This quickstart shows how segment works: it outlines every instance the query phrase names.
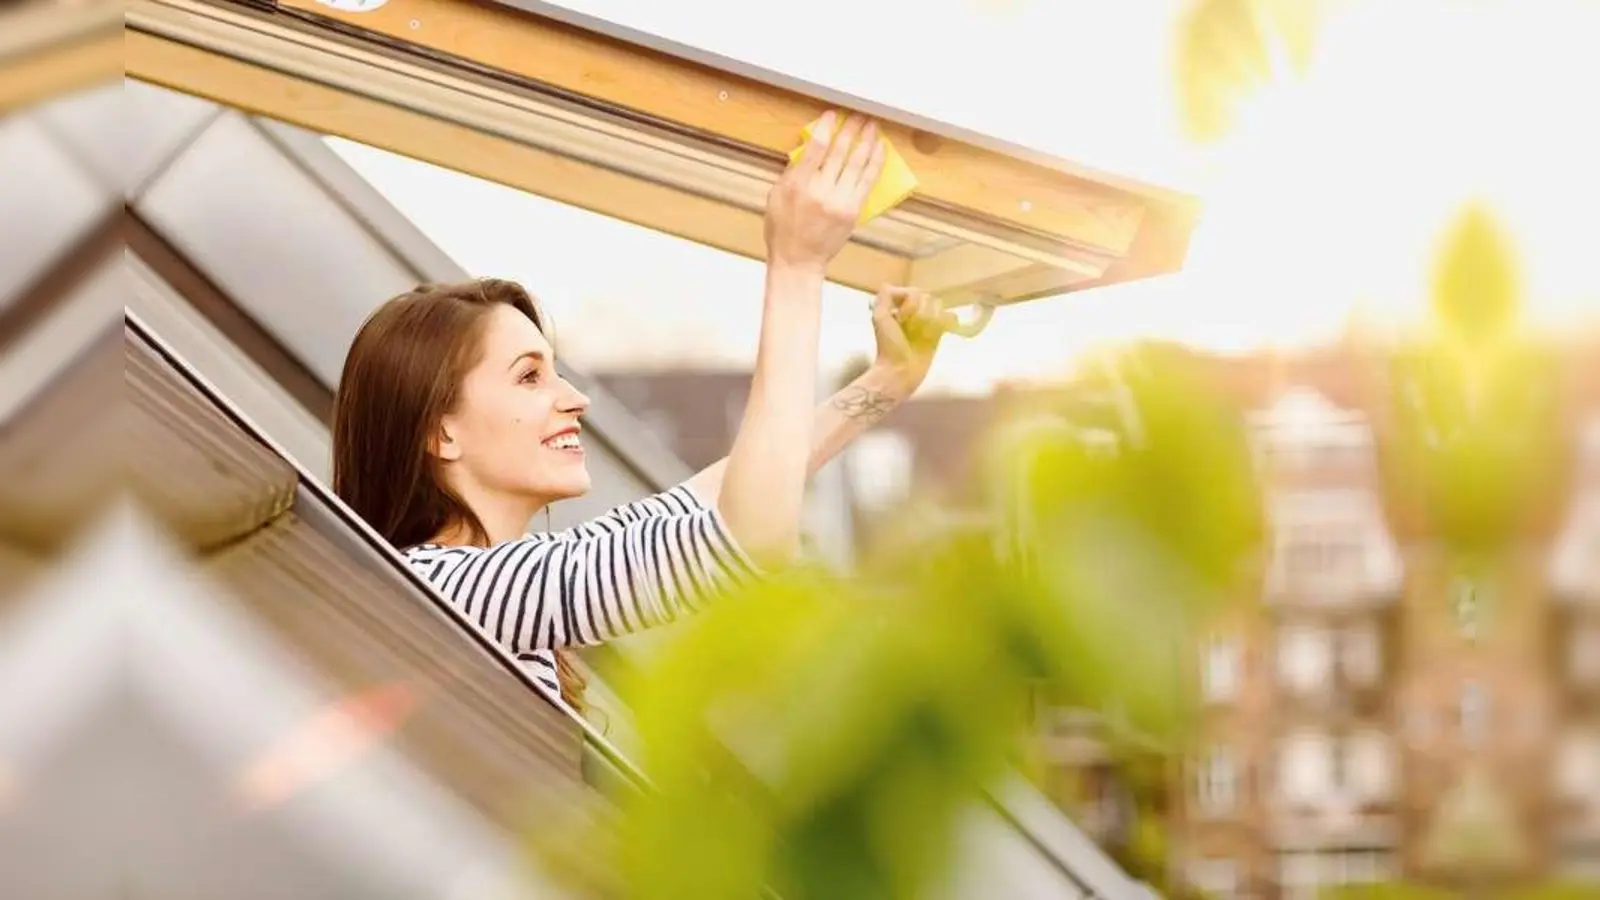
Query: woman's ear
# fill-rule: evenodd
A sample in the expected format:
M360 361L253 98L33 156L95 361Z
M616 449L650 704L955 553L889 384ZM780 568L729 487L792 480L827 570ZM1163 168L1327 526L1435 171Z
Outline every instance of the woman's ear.
M430 442L429 451L435 458L445 462L452 462L458 460L461 454L460 445L455 439L453 433L453 424L446 418L440 424L436 430Z

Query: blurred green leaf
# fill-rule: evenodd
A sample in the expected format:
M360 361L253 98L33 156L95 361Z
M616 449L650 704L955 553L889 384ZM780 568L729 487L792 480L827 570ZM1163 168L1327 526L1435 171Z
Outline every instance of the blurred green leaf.
M1085 707L1107 711L1115 728L1166 749L1181 746L1192 713L1180 665L1196 619L1227 598L1258 549L1260 504L1242 424L1171 348L1137 347L1072 393L1044 398L1044 410L1056 426L997 446L994 507L1023 529L1006 535L989 526L925 524L919 535L846 579L802 568L775 573L688 621L653 660L617 686L635 714L641 764L656 790L620 800L617 818L596 818L608 861L563 864L596 884L613 871L609 892L630 898L750 898L765 884L789 900L915 897L945 875L960 814L1020 756L1037 685ZM1151 819L1132 838L1148 854L1164 840ZM1115 449L1080 439L1087 427L1114 435Z
M1592 882L1566 881L1556 880L1541 884L1513 889L1507 892L1505 900L1592 900L1600 895L1600 886Z
M1520 314L1519 269L1512 240L1485 206L1475 204L1465 209L1451 226L1435 270L1432 300L1433 315L1439 324L1471 345L1478 346L1503 341L1513 336Z
M1454 900L1458 895L1452 892L1427 886L1400 882L1385 882L1373 884L1345 885L1326 888L1319 892L1319 900Z
M1225 136L1233 125L1236 105L1279 74L1275 69L1275 58L1282 58L1290 71L1303 71L1313 59L1327 0L1190 0L1178 18L1173 55L1175 86L1186 131L1193 138L1207 143Z
M1558 354L1519 328L1520 299L1513 253L1509 241L1484 209L1467 208L1449 233L1437 264L1432 302L1434 330L1398 350L1391 364L1391 431L1384 449L1392 494L1425 517L1419 524L1465 557L1490 555L1535 521L1559 492L1566 452Z

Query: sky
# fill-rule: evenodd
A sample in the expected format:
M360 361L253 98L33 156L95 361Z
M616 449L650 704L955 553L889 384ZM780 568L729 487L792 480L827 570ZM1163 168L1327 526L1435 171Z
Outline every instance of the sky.
M1530 307L1545 328L1600 315L1600 269L1591 264L1600 232L1600 130L1591 126L1600 71L1600 3L1580 0L1334 0L1317 63L1303 77L1286 73L1242 108L1239 131L1221 144L1199 147L1182 138L1172 88L1171 47L1179 0L922 0L917 4L808 0L806 5L700 0L564 0L560 5L1108 171L1199 194L1206 208L1184 270L1176 275L1004 308L977 340L948 339L930 378L930 390L984 393L1001 380L1059 375L1087 348L1138 337L1170 338L1222 353L1301 345L1332 337L1353 317L1393 329L1415 323L1426 301L1427 263L1450 216L1474 198L1488 203L1517 237ZM745 367L753 357L760 310L761 264L384 152L332 138L333 147L469 272L518 279L539 295L556 321L561 353L589 371L681 366ZM831 285L824 301L823 366L830 371L872 348L864 294Z

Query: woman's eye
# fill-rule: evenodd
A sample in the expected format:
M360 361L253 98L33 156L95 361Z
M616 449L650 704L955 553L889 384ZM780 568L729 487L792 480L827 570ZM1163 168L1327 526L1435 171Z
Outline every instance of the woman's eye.
M518 380L523 383L537 383L540 378L540 371L537 368L526 371Z

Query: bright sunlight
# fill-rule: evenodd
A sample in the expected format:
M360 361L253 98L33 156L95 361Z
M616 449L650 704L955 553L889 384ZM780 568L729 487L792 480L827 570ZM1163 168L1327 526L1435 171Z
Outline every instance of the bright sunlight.
M1315 61L1302 76L1291 71L1281 47L1274 47L1275 79L1239 103L1235 131L1209 151L1206 215L1185 271L1171 279L1173 337L1223 350L1248 349L1251 344L1294 345L1333 337L1356 315L1365 326L1387 330L1414 325L1426 306L1428 270L1446 222L1472 200L1487 202L1518 242L1527 308L1538 326L1558 328L1600 315L1600 277L1593 266L1593 212L1600 203L1600 134L1572 107L1542 100L1570 93L1572 83L1600 84L1600 60L1591 51L1600 26L1600 4L1579 1L1538 3L1539 15L1529 15L1529 3L1411 0L1395 2L1349 2L1332 7Z

